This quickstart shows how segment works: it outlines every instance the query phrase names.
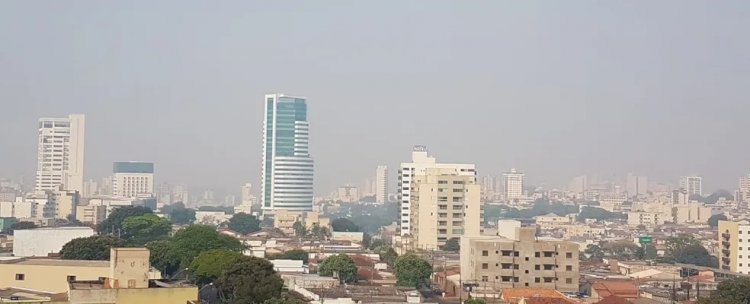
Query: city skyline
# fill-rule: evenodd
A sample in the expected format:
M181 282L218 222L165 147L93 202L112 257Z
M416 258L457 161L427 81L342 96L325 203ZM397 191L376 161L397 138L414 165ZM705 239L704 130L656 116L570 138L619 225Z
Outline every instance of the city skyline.
M479 174L498 174L514 167L523 169L530 185L548 184L562 189L571 177L583 174L623 177L629 172L673 184L678 176L694 174L703 177L704 194L719 188L735 189L738 178L750 172L745 142L724 140L744 137L743 114L750 111L745 83L749 62L742 57L750 50L749 40L729 34L750 22L737 13L737 5L717 2L710 15L696 2L662 2L638 7L623 3L600 3L589 6L550 4L543 10L530 3L455 7L449 2L436 1L428 12L418 5L400 3L400 11L354 3L338 6L273 3L254 11L254 4L206 9L194 2L180 2L182 13L175 15L172 4L163 2L143 10L123 9L123 3L99 3L94 10L82 4L55 4L41 13L33 3L10 2L0 14L0 33L3 37L0 101L13 114L0 122L5 132L0 147L5 157L0 163L2 177L24 177L28 185L34 179L36 143L33 124L41 117L81 113L87 116L85 180L106 177L113 161L137 159L156 163L159 168L158 181L235 193L247 181L259 186L261 148L259 131L263 108L258 97L273 90L310 97L316 168L316 194L321 196L337 186L370 178L379 163L394 168L406 159L412 145L427 145L446 162L465 161L476 163ZM296 17L277 27L263 26L291 13ZM164 16L178 16L185 22L164 25ZM287 42L298 40L304 48L289 48ZM22 17L39 12L39 21ZM463 138L462 145L455 145L449 138ZM355 24L352 28L338 26L343 22ZM383 18L390 20L388 27L381 27ZM675 4L683 9L675 15Z

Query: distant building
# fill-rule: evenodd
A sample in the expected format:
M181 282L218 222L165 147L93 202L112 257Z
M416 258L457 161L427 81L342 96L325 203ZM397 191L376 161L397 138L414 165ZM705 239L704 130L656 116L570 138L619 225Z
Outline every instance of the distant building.
M38 154L35 191L41 192L48 190L57 190L61 184L65 190L83 191L84 152L85 118L83 114L72 114L65 118L40 118L38 128Z
M265 98L265 105L263 131L263 156L261 186L261 193L262 208L264 212L272 213L278 210L303 211L311 211L313 207L313 160L310 156L309 149L309 126L307 112L307 104L305 98L288 96L281 94L267 94Z
M518 171L514 168L509 171L503 174L504 182L505 199L510 200L515 200L520 199L524 197L523 189L524 185L524 174Z
M687 190L688 196L695 194L702 196L702 178L698 176L684 176L680 178L679 188Z
M379 165L376 170L376 177L375 198L377 203L384 203L388 201L388 168L384 165Z
M579 248L578 244L562 241L543 241L536 238L536 228L517 228L517 240L492 236L462 237L460 257L461 269L461 279L464 284L472 284L475 288L476 292L505 290L524 287L552 289L564 292L577 292L579 285Z
M250 183L245 183L241 188L241 205L251 205L255 204L256 198L252 193L252 184Z
M703 203L692 202L685 205L675 206L673 210L674 218L674 223L679 224L696 223L705 224L708 220L712 214L712 208L708 207Z
M95 233L93 229L89 227L55 227L53 228L46 228L26 229L14 231L14 240L13 255L17 257L46 257L50 254L55 254L59 252L65 244L74 239L93 236Z
M113 195L117 196L134 198L137 197L155 197L154 186L154 164L149 162L115 162L113 165Z
M422 146L415 146L412 152L412 162L408 163L401 163L398 175L398 199L401 206L401 211L399 215L400 236L405 236L410 234L411 230L412 196L411 198L412 184L414 177L424 175L428 168L437 168L450 169L454 170L457 175L464 176L469 176L476 179L476 170L474 164L445 164L436 162L436 158L429 155L426 147Z
M578 194L583 194L587 189L588 191L588 177L585 175L581 175L583 176L578 176L572 179L569 183L568 187L568 191Z
M743 203L745 208L746 208L750 207L750 174L744 176L739 179L738 197L736 198L738 202Z
M426 250L436 250L443 246L448 239L461 237L463 235L476 236L481 234L482 212L480 197L481 187L477 184L473 176L460 175L454 168L426 168L423 175L417 175L413 177L411 195L411 229L410 234L413 239L413 243L416 248Z
M648 178L645 176L640 176L630 173L627 175L626 182L627 186L626 187L627 194L629 197L633 197L641 195L646 195L648 190Z
M337 191L334 198L335 200L347 203L354 203L360 201L359 189L355 186L347 185L337 187Z
M719 262L719 268L726 270L743 274L750 274L750 246L747 245L748 241L747 237L750 235L750 222L746 220L737 222L727 221L719 221L718 228Z

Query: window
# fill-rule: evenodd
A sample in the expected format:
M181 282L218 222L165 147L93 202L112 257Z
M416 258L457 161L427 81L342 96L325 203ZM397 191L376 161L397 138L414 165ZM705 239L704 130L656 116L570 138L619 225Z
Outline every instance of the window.
M488 282L488 276L482 276L482 282Z
M458 180L454 181L453 182L454 185L464 184L464 181Z
M571 252L567 252L566 254L566 258L573 258L573 253Z
M535 278L535 283L540 283L541 279L538 277Z
M439 179L438 184L446 184L449 183L445 180L440 180Z
M572 278L566 278L565 283L568 284L572 284Z
M525 257L525 261L529 261L529 257Z
M540 252L535 252L535 257L540 257Z
M541 266L539 265L535 265L535 270L540 270Z
M17 274L16 273L15 278L17 281L21 281L25 280L25 274Z
M572 265L567 265L566 267L566 271L572 271L573 269Z
M488 251L487 250L483 250L482 252L482 256L488 256Z
M76 276L69 275L68 277L67 275L67 282L72 282L76 280Z
M549 277L545 277L544 279L543 277L544 283L551 283L553 282L553 278Z

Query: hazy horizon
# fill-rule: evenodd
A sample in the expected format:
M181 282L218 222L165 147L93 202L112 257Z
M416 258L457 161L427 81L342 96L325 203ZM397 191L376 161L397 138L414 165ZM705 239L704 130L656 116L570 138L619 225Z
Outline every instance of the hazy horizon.
M513 167L524 172L532 185L565 186L573 176L589 174L622 179L629 172L648 176L650 180L676 184L679 175L696 174L704 178L704 192L737 188L737 178L750 172L749 144L745 132L750 110L750 38L740 30L750 28L750 3L739 1L518 2L382 1L368 3L341 1L292 2L280 1L158 1L113 2L79 1L49 2L6 1L0 16L0 102L3 108L0 177L33 179L36 168L37 119L79 113L86 114L85 177L97 179L111 174L112 162L134 160L155 162L157 182L185 183L192 189L208 188L237 194L242 183L251 182L259 192L264 94L279 92L308 98L311 154L315 162L315 191L318 196L346 183L358 185L375 174L376 165L388 164L394 185L399 162L409 162L412 145L425 145L440 162L477 163L479 175L498 175Z

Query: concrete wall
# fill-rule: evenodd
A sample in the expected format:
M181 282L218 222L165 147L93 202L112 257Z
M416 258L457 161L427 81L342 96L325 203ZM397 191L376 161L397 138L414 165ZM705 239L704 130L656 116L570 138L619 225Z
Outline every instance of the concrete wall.
M6 264L0 263L0 288L17 287L57 293L66 292L68 289L68 276L75 276L77 280L97 280L101 277L107 277L109 274L109 268L103 265L99 267L71 266L28 265L26 264ZM16 280L16 274L24 274L24 280Z
M198 287L180 287L178 288L145 288L123 289L90 289L72 290L68 293L70 297L69 304L142 304L146 303L171 304L184 304L192 300L197 300L198 296Z
M95 235L94 230L88 227L58 227L56 228L44 228L21 230L15 231L15 238L13 252L14 256L22 257L41 256L45 257L52 253L57 253L62 249L63 245L76 238L88 237Z

